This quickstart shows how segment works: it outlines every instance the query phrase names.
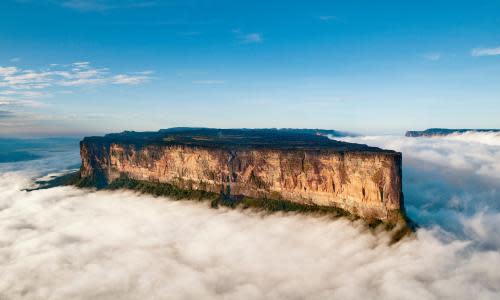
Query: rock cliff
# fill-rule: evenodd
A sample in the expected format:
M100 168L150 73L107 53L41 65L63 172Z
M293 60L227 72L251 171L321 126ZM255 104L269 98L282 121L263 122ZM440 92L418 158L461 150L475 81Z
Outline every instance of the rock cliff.
M338 207L360 217L396 223L404 210L403 203L401 169L401 153L360 145L331 140L321 135L294 131L235 129L206 129L179 128L153 132L126 132L98 137L87 137L80 143L82 163L80 177L93 178L97 185L105 186L124 175L132 179L168 183L180 188L216 192L226 191L231 195L286 200L302 204Z
M500 132L500 130L498 129L456 129L436 128L432 128L422 131L407 131L405 135L407 137L428 137L445 136L453 134L458 134L470 132Z

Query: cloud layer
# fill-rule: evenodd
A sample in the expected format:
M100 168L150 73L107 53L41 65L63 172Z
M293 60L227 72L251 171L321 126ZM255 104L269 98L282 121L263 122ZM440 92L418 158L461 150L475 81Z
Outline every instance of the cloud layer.
M149 298L196 299L322 299L329 298L352 299L497 299L500 295L500 258L497 228L499 212L497 205L499 181L492 171L482 172L491 162L488 157L498 151L498 146L475 142L438 139L414 139L399 137L360 137L356 140L403 150L405 160L405 180L407 204L414 209L409 212L424 225L413 239L388 247L388 234L368 232L361 224L290 214L263 215L255 213L221 209L213 210L198 202L178 202L126 192L89 192L68 187L29 192L20 191L32 183L33 172L41 172L54 164L24 164L21 171L13 171L20 166L15 164L0 170L0 265L3 273L0 282L0 298L40 298L63 299L113 298L128 299ZM442 227L439 218L450 218L453 212L458 219L457 229ZM415 214L417 208L428 216ZM466 210L457 207L471 204ZM470 199L464 198L470 188Z
M401 151L403 155L403 164L404 188L406 207L410 214L417 222L426 226L437 225L453 234L458 238L468 239L483 247L500 249L500 235L494 233L500 224L500 134L491 132L489 133L473 133L457 134L439 138L410 138L389 136L379 137L368 137L346 138L347 141L363 143Z
M5 104L27 106L35 106L38 98L50 96L54 91L59 92L65 88L69 91L73 88L77 88L108 85L135 85L146 82L150 79L151 75L150 71L120 74L114 74L107 68L98 68L94 67L88 62L73 62L75 63L63 65L53 64L49 66L38 70L28 69L24 69L14 66L4 67L0 66L0 105Z
M500 47L497 47L493 48L475 48L471 51L471 55L474 56L493 56L500 55Z

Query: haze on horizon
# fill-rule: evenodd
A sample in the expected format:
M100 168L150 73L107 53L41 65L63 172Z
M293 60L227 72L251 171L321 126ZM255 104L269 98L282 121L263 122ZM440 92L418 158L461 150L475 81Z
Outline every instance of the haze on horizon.
M0 136L38 136L79 135L129 130L156 130L173 126L326 128L364 133L399 133L431 127L472 128L500 128L500 26L500 1L420 1L411 3L399 1L272 1L209 1L53 0L49 1L7 0L0 4Z

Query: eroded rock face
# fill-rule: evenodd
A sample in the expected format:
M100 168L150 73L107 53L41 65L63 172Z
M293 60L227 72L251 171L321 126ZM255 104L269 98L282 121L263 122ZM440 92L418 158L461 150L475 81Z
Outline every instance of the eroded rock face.
M82 167L81 172L82 177L94 176L102 178L105 183L109 183L124 174L133 179L169 183L184 189L199 189L212 192L229 191L231 195L241 195L245 196L287 200L304 204L313 204L338 207L365 218L370 218L396 222L403 207L401 172L401 154L393 151L355 150L340 150L326 147L313 148L251 147L209 147L205 145L157 143L145 144L114 142L110 140L104 143L94 139L85 139L81 144Z

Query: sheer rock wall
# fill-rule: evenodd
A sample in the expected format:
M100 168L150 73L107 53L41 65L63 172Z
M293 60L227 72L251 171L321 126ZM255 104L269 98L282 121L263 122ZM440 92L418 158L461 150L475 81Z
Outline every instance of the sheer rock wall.
M168 183L184 189L199 189L212 192L228 191L233 195L287 200L300 203L339 207L363 218L377 219L390 222L397 221L403 208L401 164L401 153L395 152L341 151L322 149L315 150L258 148L240 149L215 148L186 145L138 145L122 143L99 144L85 139L80 143L82 160L81 177L93 176L108 184L123 174L133 179Z

